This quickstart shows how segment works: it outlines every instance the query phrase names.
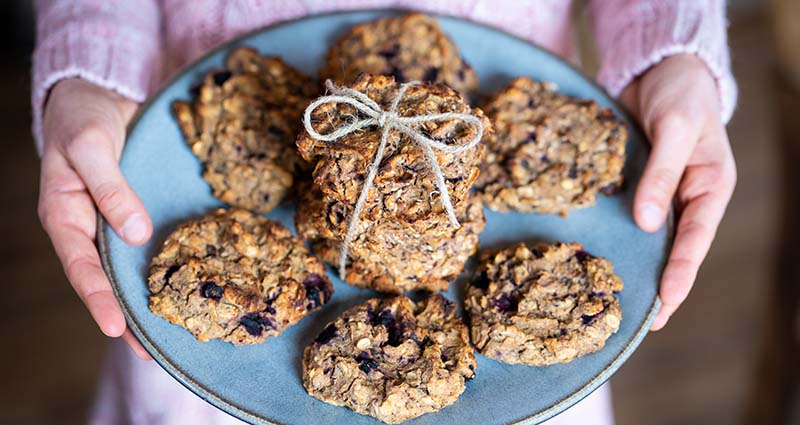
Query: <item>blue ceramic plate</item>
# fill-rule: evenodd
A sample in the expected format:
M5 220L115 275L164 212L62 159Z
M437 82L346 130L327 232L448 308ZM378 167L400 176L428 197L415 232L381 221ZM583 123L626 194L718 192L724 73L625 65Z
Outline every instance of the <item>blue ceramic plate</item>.
M132 331L157 362L185 386L220 409L252 423L304 424L376 424L374 419L320 401L307 395L301 383L301 357L304 348L326 324L346 309L377 294L349 286L330 273L336 289L331 303L318 313L260 345L240 347L217 341L201 343L185 330L149 312L146 279L149 261L167 235L181 222L197 218L222 205L211 194L201 175L201 166L187 146L172 115L170 105L174 100L189 98L189 89L209 70L222 65L227 52L240 45L252 46L267 54L278 55L300 69L314 76L330 43L350 25L394 12L358 12L319 16L277 25L235 40L198 61L175 78L149 102L132 125L121 161L122 170L152 217L155 233L150 243L140 247L127 246L104 221L100 223L99 242L104 264ZM630 214L633 193L647 156L647 143L638 129L600 87L562 60L531 44L497 30L458 19L440 17L441 24L479 74L484 94L500 88L518 75L556 82L563 93L594 99L628 121L630 132L624 191L615 197L600 197L595 207L570 213L567 219L552 215L488 213L486 230L480 237L481 247L495 247L519 241L580 241L591 253L609 258L626 285L620 296L623 318L619 332L611 337L603 350L566 364L547 367L510 366L478 355L476 375L458 401L437 413L410 420L408 424L488 424L537 423L557 414L592 392L617 370L643 339L658 309L657 284L672 239L669 228L650 235L637 229ZM293 207L284 205L268 215L294 229ZM447 296L456 299L463 297L463 281L452 284Z

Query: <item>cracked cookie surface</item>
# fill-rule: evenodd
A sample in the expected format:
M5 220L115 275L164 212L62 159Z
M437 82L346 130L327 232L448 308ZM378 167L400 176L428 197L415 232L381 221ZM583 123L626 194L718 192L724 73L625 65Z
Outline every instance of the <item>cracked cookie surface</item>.
M409 221L445 214L434 176L423 149L415 140L392 129L380 167L366 200L365 209L370 217L377 219L388 217ZM314 184L319 187L325 197L354 205L362 189L364 181L381 139L381 129L376 125L344 136L332 142L317 141L304 130L296 142L303 158L312 164ZM415 116L449 112L470 114L480 119L484 130L484 140L491 131L491 124L481 110L471 108L464 97L449 87L439 84L422 84L408 88L396 112L401 116ZM434 155L441 168L452 203L457 209L465 200L472 185L478 177L479 167L485 148L481 142L473 148L459 153L449 153L434 149ZM475 127L457 119L423 122L418 129L424 134L448 145L466 145L478 134ZM311 116L312 125L320 134L326 134L351 122L359 114L350 104L326 103L317 108ZM349 87L364 93L381 106L383 110L388 110L401 86L391 77L363 75Z
M403 291L421 289L432 291L443 291L462 272L467 259L478 250L478 236L485 227L485 219L482 204L479 198L471 196L456 213L462 227L456 229L444 214L412 222L391 220L374 220L366 211L362 215L355 237L349 247L347 272L344 280L350 284L389 293L399 293ZM353 205L324 199L318 191L310 191L302 196L296 210L295 220L298 232L303 238L311 240L313 248L325 261L333 265L338 264L340 245L344 239Z
M518 78L483 104L484 111L492 119L495 131L486 139L487 151L476 186L487 206L494 210L566 214L570 210L594 205L598 192L608 195L616 193L622 184L627 129L611 110L599 107L594 101L572 98L557 93L554 85L535 81L528 78Z
M230 205L260 212L268 212L288 196L298 174L307 169L297 154L294 142L299 131L302 111L318 92L312 80L276 57L263 57L253 48L243 47L233 51L227 59L225 69L206 74L192 103L177 100L173 105L173 112L184 135L193 152L202 163L204 179L210 184L214 196Z
M303 361L303 383L309 394L325 402L339 406L345 406L359 413L371 416L387 423L399 423L426 413L435 412L454 402L464 390L466 381L474 377L476 360L468 339L467 328L456 314L456 305L438 294L433 294L418 303L404 296L382 299L375 298L348 310L324 328L317 338L305 349Z
M455 44L441 30L437 20L421 13L414 13L396 17L386 18L354 26L329 49L325 63L319 74L322 81L329 78L339 83L349 84L361 73L376 75L391 75L398 81L422 81L442 83L464 93L474 92L478 86L478 79L474 70L463 60Z
M303 242L296 238L281 224L240 209L220 209L205 217L180 225L164 242L159 253L151 261L148 283L151 311L173 323L186 328L200 341L219 339L238 345L258 343L279 333L328 302L333 292L333 287L325 272L324 265L308 251Z
M614 274L612 264L605 259L593 256L582 249L580 243L556 243L550 244L541 243L531 246L520 244L483 258L475 280L468 287L465 309L469 318L472 342L477 350L488 357L511 364L519 363L539 366L570 362L576 358L602 349L608 337L618 330L622 315L616 295L624 287L621 279Z

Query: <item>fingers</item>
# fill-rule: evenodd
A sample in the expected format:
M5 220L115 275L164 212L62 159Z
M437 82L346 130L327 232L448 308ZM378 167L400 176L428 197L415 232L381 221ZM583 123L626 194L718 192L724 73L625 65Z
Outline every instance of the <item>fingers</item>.
M126 328L125 320L120 308L111 290L110 285L102 268L97 250L93 242L96 218L92 200L85 192L80 179L69 167L65 159L56 153L51 152L44 155L42 167L42 184L39 205L39 214L43 225L51 239L57 254L73 287L104 334L113 337L119 337Z
M128 345L135 355L142 360L149 361L153 359L150 355L132 333L129 329L122 334L122 338Z
M671 203L696 144L701 135L701 128L695 121L678 112L672 112L664 115L655 116L651 126L652 151L644 172L637 188L634 204L634 218L638 226L647 232L653 232L659 229L665 221Z
M686 180L681 186L681 192L691 193L703 186L706 190L698 195L689 197L677 227L672 251L664 271L659 294L663 304L651 328L653 330L660 330L666 324L670 317L687 297L695 280L699 267L709 250L735 185L735 173L732 160L721 163L689 168L686 175ZM703 182L714 182L704 185Z
M129 185L120 170L114 148L116 144L110 138L123 136L111 134L100 126L88 126L76 134L66 146L66 154L73 166L84 182L101 213L118 235L128 243L134 245L144 244L150 237L152 232L152 224L141 201Z

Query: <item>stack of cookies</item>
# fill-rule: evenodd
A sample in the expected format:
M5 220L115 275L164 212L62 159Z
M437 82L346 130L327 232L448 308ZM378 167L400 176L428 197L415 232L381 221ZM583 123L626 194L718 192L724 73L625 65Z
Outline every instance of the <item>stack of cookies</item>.
M462 271L467 258L475 252L485 221L480 200L469 193L478 175L484 149L482 144L456 154L434 149L434 156L441 169L449 196L460 227L455 226L449 221L435 177L424 149L413 138L396 130L390 130L384 155L358 221L355 236L349 246L345 282L391 294L416 289L442 291ZM329 142L317 140L305 131L298 138L297 144L302 157L313 165L313 187L301 197L296 212L296 223L299 235L311 241L315 251L327 262L337 264L353 211L381 139L383 128L371 126ZM463 95L446 85L433 83L424 83L408 87L395 112L401 117L420 116L443 113L469 114L479 119L486 135L492 131L489 121L479 109L472 109ZM477 134L477 127L454 118L420 123L415 131L449 146L466 146ZM402 87L393 77L363 74L349 87L367 95L385 110L389 109ZM310 124L318 133L327 134L349 123L361 113L349 104L327 103L313 110Z

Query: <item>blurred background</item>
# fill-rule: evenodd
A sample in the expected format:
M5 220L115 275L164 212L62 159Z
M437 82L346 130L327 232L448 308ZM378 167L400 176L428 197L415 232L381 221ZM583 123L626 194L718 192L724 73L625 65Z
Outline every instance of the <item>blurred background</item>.
M800 0L734 0L729 2L730 36L734 71L740 88L739 107L728 129L739 169L739 183L712 250L703 267L691 296L664 330L650 335L612 380L617 421L619 425L718 424L800 425L800 261L796 247L800 245L799 206L800 164ZM0 86L0 129L6 150L0 157L0 233L6 242L0 245L0 275L3 279L0 300L0 377L0 424L83 424L93 393L105 340L69 285L36 216L39 164L30 132L30 63L34 25L29 0L2 2Z

